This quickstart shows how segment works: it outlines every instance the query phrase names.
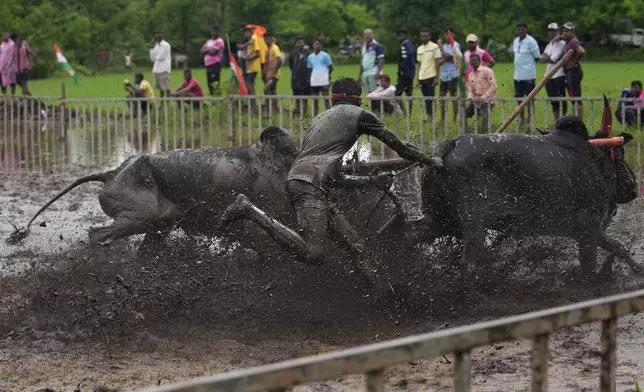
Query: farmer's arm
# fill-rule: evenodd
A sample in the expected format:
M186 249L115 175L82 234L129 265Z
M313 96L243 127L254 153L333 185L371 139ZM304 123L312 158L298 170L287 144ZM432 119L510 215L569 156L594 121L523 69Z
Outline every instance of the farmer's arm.
M361 114L358 120L358 133L374 136L396 152L402 158L417 162L428 163L434 162L429 157L417 150L405 144L392 132L385 128L384 123L372 113L364 110Z

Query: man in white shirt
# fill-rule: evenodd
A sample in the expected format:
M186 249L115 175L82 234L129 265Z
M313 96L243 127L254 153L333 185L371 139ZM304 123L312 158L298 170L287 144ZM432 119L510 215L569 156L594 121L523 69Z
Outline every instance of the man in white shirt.
M548 73L560 59L563 55L566 42L561 38L558 23L550 23L548 26L548 33L550 41L546 47L539 61L546 64L546 73ZM561 67L546 84L546 91L549 98L561 98L566 96L566 79L563 67ZM565 99L558 101L551 101L553 111L555 120L561 116L566 115L567 109L567 103Z
M153 71L155 87L160 90L160 97L170 96L171 90L170 83L171 61L171 47L169 43L163 39L163 35L162 32L156 32L154 38L150 43L150 57L154 64L153 67Z
M394 112L397 114L402 114L402 111L396 100L396 88L391 85L391 81L389 75L379 75L380 85L372 92L368 93L367 97L371 98L372 108L373 112L379 111L379 112L383 111L386 113L390 113Z

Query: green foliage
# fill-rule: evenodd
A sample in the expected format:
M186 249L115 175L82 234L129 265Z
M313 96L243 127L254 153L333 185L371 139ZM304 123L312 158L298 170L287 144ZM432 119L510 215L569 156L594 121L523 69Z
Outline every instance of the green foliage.
M3 28L21 34L38 54L34 64L33 77L47 77L56 71L52 45L57 42L72 65L104 70L123 70L125 53L132 50L135 63L149 66L148 44L155 30L161 29L174 52L189 55L191 67L201 65L200 47L209 35L211 25L218 22L224 35L229 35L232 42L240 38L239 26L241 22L264 25L277 36L282 49L289 50L294 36L303 35L310 44L314 37L325 38L327 49L335 48L348 36L361 35L365 28L373 29L377 39L385 45L388 59L396 56L399 48L394 31L404 25L410 32L412 39L417 42L418 31L423 27L430 27L434 39L442 37L445 25L452 25L460 41L470 32L481 37L482 45L498 55L500 61L506 60L505 48L514 38L516 22L523 21L529 24L531 33L538 39L546 39L545 25L553 21L563 23L569 19L576 23L579 35L587 41L605 40L609 34L629 31L635 27L644 27L644 8L639 0L570 0L564 3L560 0L483 0L472 2L465 0L271 0L223 0L216 2L204 0L114 0L107 2L89 2L82 0L4 0L0 12ZM644 51L636 49L625 49L613 52L592 48L587 42L587 59L634 61L644 59ZM96 53L102 50L108 52L110 60L106 67L98 64ZM632 23L621 23L624 18L632 18ZM353 62L352 57L341 61Z

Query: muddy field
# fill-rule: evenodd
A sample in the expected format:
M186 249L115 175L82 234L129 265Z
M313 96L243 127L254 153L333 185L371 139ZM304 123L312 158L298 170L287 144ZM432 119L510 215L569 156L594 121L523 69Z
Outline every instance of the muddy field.
M434 248L421 260L395 260L401 272L390 279L407 292L379 299L336 264L310 268L281 255L266 260L245 249L222 250L215 241L188 238L177 232L158 258L142 260L134 256L133 249L141 239L137 237L94 252L86 248L87 228L107 223L95 197L100 185L86 184L65 196L36 221L31 235L23 246L0 245L0 391L34 391L46 387L71 392L79 385L92 391L102 386L116 390L145 387L293 358L550 307L644 287L644 282L619 263L614 281L591 285L578 283L575 249L566 240L548 239L527 243L505 242L494 250L499 259L487 268L480 285L468 292L451 280L453 253L447 243ZM553 391L596 391L599 378L599 325L566 330L551 337L550 386ZM30 215L75 176L89 173L90 168L66 173L0 173L0 238L7 238L15 226L24 226ZM473 384L478 391L528 391L530 342L522 341L477 349L473 359ZM451 391L451 358L420 361L388 370L388 391ZM620 320L618 363L618 391L632 390L632 375L644 376L644 316L638 315ZM639 262L644 262L644 200L640 198L621 209L611 228L614 235L629 246ZM336 391L359 390L363 385L359 375L295 388L299 391Z

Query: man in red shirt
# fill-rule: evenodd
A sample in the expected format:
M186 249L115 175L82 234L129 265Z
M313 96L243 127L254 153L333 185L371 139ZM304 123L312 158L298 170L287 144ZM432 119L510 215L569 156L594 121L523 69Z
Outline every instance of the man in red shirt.
M180 86L170 95L173 97L196 97L203 98L204 96L203 90L201 86L195 78L193 78L192 74L190 69L184 69L184 80ZM196 100L192 102L194 106L199 106L200 102Z
M571 48L574 52L570 59L564 66L566 77L568 93L570 97L581 97L582 95L581 83L583 79L583 72L580 64L580 60L583 56L585 52L580 42L577 38L575 32L575 25L571 22L567 22L562 27L562 39L566 42L563 53L565 54ZM576 106L577 111L576 115L583 119L583 108L582 101L577 101L572 104Z

